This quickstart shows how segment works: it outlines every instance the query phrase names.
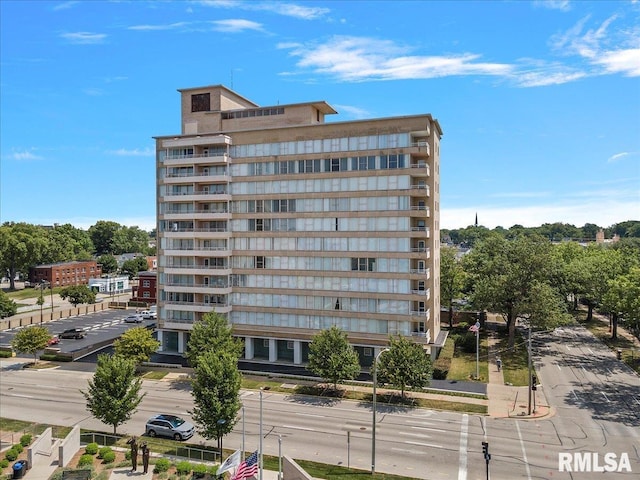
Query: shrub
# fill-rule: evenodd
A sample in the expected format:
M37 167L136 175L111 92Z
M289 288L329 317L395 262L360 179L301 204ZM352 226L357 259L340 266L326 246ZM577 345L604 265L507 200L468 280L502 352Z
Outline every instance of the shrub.
M451 364L455 348L454 339L448 338L444 346L440 352L438 359L434 362L433 367L433 378L439 380L443 380L447 377Z
M9 462L16 460L18 456L18 452L16 452L16 450L12 448L11 448L5 452L5 457Z
M132 460L131 459L131 452L130 450L126 450L125 453L125 459L128 461Z
M84 454L79 458L77 466L79 467L92 466L94 461L93 455L88 454Z
M23 452L24 448L21 443L17 443L12 446L13 449L19 454Z
M1 460L0 461L0 469L3 469L8 467L10 462L6 458Z
M169 470L170 466L170 462L168 459L164 458L159 458L156 462L154 468L153 473L159 473L166 472Z
M202 478L206 475L207 471L207 466L203 464L194 464L193 467L193 473L196 478Z
M104 459L104 455L109 453L113 451L111 447L107 446L106 446L99 449L98 456L99 458Z
M116 454L112 449L101 454L101 457L103 461L103 463L107 464L115 462Z
M0 358L10 358L13 356L13 352L11 351L4 350L0 350Z
M94 455L97 453L98 453L99 446L96 442L92 442L92 443L87 444L85 448L85 453L87 454Z
M457 342L456 341L456 346L459 346L463 352L468 353L475 353L476 349L476 334L472 332L467 332L459 338Z
M25 447L29 445L30 444L32 439L32 435L30 434L25 434L21 436L20 440L20 444Z
M192 466L190 462L186 461L181 461L176 464L176 470L178 475L185 475L189 474L192 470Z

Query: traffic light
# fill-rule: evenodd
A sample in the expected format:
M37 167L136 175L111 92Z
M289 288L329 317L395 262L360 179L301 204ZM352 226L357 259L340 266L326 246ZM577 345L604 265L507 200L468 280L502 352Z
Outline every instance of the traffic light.
M484 457L487 462L490 460L491 456L489 453L488 448L489 450L489 446L488 442L482 442L482 446Z
M532 387L531 387L533 391L536 391L537 389L537 377L534 375L532 375Z

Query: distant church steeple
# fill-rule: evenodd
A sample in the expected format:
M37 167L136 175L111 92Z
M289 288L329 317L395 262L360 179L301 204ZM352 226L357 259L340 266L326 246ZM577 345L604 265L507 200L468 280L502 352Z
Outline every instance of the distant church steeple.
M475 227L478 227L478 216L476 211L475 220Z

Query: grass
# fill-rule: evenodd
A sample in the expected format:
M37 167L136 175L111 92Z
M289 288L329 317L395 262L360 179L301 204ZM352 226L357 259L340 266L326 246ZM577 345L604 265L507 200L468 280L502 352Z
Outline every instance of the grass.
M511 384L517 386L526 386L529 384L528 375L528 359L526 343L523 337L516 330L514 341L514 347L509 350L508 343L508 337L505 331L501 333L501 338L496 348L502 361L502 367L505 383Z
M468 353L463 351L460 347L456 346L455 351L447 377L447 380L467 381L472 380L476 380L476 352ZM487 339L486 334L481 333L480 337L478 370L479 374L479 381L488 382L488 365L487 361L488 355Z
M143 378L149 380L161 380L166 376L168 372L164 371L154 370L146 372L142 376Z
M33 298L38 298L40 295L40 288L25 288L20 290L8 291L5 292L9 297L15 301ZM46 298L51 296L51 289L43 289L42 293L46 300ZM63 287L54 287L53 292L55 294L59 294Z

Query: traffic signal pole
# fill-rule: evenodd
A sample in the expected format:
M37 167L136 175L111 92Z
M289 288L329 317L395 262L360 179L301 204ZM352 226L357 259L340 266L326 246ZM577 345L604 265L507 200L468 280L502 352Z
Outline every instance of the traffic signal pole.
M483 452L486 464L486 480L489 480L489 462L491 458L491 456L489 453L489 446L488 442L482 442L482 444Z

